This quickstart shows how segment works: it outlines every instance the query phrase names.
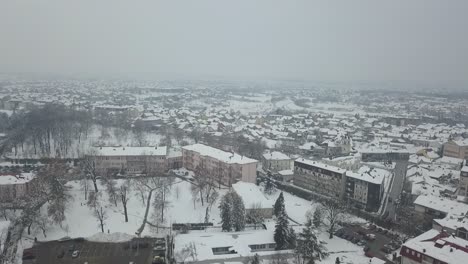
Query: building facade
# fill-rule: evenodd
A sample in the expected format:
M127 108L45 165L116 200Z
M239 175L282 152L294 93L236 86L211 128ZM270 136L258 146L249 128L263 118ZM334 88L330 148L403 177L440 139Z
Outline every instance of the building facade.
M350 201L355 203L359 207L365 209L369 211L377 211L381 204L382 199L384 192L384 185L383 176L373 176L368 172L360 173L356 173L348 171L346 174L346 180L345 197Z
M292 160L287 155L277 151L273 151L275 152L270 152L263 154L263 158L262 163L264 171L265 170L269 170L272 172L277 172L287 170L291 170L292 168Z
M338 199L343 199L346 180L346 170L332 166L317 162L300 158L294 161L294 172L293 183L297 186L318 194Z
M147 173L154 173L159 174L166 173L168 169L167 158L167 147L95 147L89 155L95 162L96 171L101 175L106 175L110 173L118 173L131 175Z
M402 264L459 264L466 263L468 256L468 241L460 238L452 236L445 232L441 232L433 229L424 233L419 236L409 240L403 245L400 251Z
M34 178L34 175L30 173L23 173L19 175L9 175L11 174L4 175L0 175L0 202L13 202L18 199L21 199L26 196L31 188L31 182Z
M460 176L458 190L458 195L465 197L465 199L468 199L468 166L465 166L461 168Z
M234 183L241 181L245 182L256 183L257 160L242 156L232 152L228 152L201 144L196 144L182 147L182 158L183 166L187 169L195 172L196 175L202 175L213 178L220 185L230 186Z
M443 145L443 156L451 157L455 158L464 159L468 159L468 140L451 140Z

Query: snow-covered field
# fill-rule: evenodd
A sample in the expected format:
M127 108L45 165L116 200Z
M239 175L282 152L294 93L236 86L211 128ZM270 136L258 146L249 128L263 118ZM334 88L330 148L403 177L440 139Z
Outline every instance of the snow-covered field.
M66 236L73 237L88 237L96 241L123 240L130 239L141 225L145 210L145 206L141 200L139 193L133 190L128 203L128 212L129 220L126 224L124 220L123 208L120 203L116 206L108 200L108 196L103 185L99 184L101 194L100 201L107 214L105 222L105 234L109 231L110 235L102 234L97 218L93 214L93 209L86 205L81 183L77 181L72 181L66 184L70 187L69 193L73 197L67 205L66 218L62 226L50 224L46 231L46 237L44 237L41 230L33 228L33 235L25 235L19 246L20 250L31 246L32 240L35 236L39 240L55 240ZM203 222L204 220L206 207L201 205L199 201L194 203L189 182L176 179L167 200L169 203L166 213L167 220L161 225L169 227L172 223ZM320 263L334 263L336 257L340 257L345 263L365 263L369 260L363 255L362 248L340 238L336 237L330 240L326 231L320 230L320 239L326 242L330 257ZM292 220L291 224L296 225L292 222L305 223L307 213L313 213L319 204L302 199L288 193L284 193L286 210ZM218 205L216 204L212 207L210 218L214 225L218 225L220 221ZM155 229L147 225L142 235L158 235ZM0 232L7 227L8 222L0 220ZM275 200L281 192L277 191L266 198ZM267 223L268 228L274 228L274 219ZM215 228L206 231L215 235L219 231ZM219 190L220 197L228 190ZM118 186L125 180L116 180ZM160 236L166 231L159 229ZM44 214L46 210L45 206L41 209ZM149 219L151 223L151 210Z

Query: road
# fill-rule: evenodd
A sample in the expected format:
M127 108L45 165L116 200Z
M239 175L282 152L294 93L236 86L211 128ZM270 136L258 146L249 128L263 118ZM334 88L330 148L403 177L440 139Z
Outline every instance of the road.
M400 195L403 189L406 177L408 162L406 161L396 161L396 164L394 170L394 175L393 184L391 188L390 192L388 196L389 198L386 209L386 212L388 212L388 218L394 220L396 219L396 203L395 203L400 197Z

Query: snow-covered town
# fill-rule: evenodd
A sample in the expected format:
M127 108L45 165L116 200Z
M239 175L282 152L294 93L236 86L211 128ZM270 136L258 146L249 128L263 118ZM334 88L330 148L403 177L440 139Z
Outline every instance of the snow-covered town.
M385 97L386 104L373 104L358 88L339 93L325 89L301 88L297 84L279 83L262 89L262 83L156 81L152 82L55 80L14 80L4 77L1 82L2 148L0 185L2 250L4 257L27 263L53 263L50 259L66 262L78 259L108 263L125 263L133 261L144 263L249 263L255 259L264 263L293 262L311 255L322 263L416 263L419 259L433 259L442 263L463 263L468 243L468 167L466 161L468 154L468 99L441 94L408 93L406 101L383 90L368 95L375 101ZM53 95L48 90L67 86ZM288 93L280 87L292 85ZM97 93L108 95L96 100Z
M318 0L275 1L271 0L123 1L119 0L41 1L0 1L0 264L468 264L468 1L406 0L379 1L369 0L340 1Z

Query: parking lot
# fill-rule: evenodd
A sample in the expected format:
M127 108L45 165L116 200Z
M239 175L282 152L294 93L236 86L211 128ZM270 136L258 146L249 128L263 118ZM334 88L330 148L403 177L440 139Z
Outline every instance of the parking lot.
M150 264L153 258L152 249L152 243L148 240L141 239L130 242L112 243L94 242L82 240L55 241L39 243L34 246L32 251L34 252L36 258L34 263L39 264L82 264L86 263L119 264L119 263L126 264L132 262L140 264Z
M386 259L386 256L391 253L398 249L401 244L400 239L395 235L391 233L387 230L377 227L373 225L364 226L356 225L348 225L334 233L338 236L351 242L362 246L365 251L367 256L372 257L376 257L382 259Z

